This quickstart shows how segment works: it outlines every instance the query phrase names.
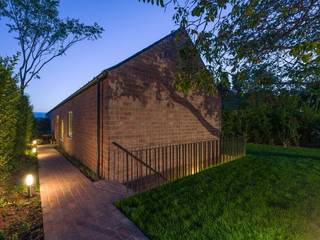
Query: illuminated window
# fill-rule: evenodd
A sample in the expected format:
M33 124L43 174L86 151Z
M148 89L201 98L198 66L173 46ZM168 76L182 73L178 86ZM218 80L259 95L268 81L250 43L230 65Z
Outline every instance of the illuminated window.
M53 124L54 128L55 139L58 139L58 136L60 132L59 123L59 118L60 120L59 115L56 115L55 122L53 123L54 125Z
M61 141L65 140L64 139L64 122L62 119L61 121L60 132L61 130L60 135Z
M72 111L69 111L68 114L68 136L71 137L72 137L73 129L73 118Z

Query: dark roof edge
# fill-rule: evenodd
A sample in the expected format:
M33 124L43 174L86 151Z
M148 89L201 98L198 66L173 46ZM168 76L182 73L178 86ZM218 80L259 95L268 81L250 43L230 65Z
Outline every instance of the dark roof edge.
M120 62L104 70L90 81L76 91L68 97L62 101L46 113L47 114L48 114L60 106L67 102L81 93L90 87L97 83L97 81L107 76L108 72L118 67L132 59L146 51L159 43L167 38L171 37L172 36L177 33L180 29L178 29L171 32L171 33L167 35L155 42L145 48L144 48L131 56Z
M57 108L70 100L81 93L85 90L97 83L98 80L106 76L108 72L107 68L106 70L102 71L100 74L95 77L90 81L76 91L68 97L63 100L58 104L46 113L47 114L48 114Z

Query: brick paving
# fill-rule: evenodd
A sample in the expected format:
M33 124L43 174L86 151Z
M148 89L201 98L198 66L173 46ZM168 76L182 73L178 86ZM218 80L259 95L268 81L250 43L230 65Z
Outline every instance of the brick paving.
M104 181L93 182L88 179L76 168L70 163L50 145L39 146L39 152L38 156L40 165L39 173L41 200L43 215L44 232L46 240L57 239L147 239L139 229L116 208L111 204L114 200L122 198L127 195L127 191L123 185Z

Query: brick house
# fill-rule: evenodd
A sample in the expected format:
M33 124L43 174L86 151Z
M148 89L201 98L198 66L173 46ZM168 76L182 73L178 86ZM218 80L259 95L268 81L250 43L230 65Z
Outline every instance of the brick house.
M173 144L196 141L200 139L218 139L219 135L221 122L220 117L221 103L220 96L207 97L197 93L193 93L186 96L176 91L172 86L179 61L178 49L184 44L190 44L191 40L182 31L175 31L120 63L103 71L96 77L48 112L48 116L51 120L54 137L65 152L77 159L102 177L106 177L104 172L110 172L109 158L112 142L116 142L128 148L140 146L149 146L163 144ZM178 33L180 41L176 41Z

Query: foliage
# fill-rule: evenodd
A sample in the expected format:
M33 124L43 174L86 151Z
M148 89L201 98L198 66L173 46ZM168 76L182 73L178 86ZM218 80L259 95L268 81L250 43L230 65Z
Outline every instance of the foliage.
M302 109L302 114L300 114L299 120L300 126L299 130L300 138L300 145L305 146L315 147L319 147L320 145L320 111L315 112L312 107L305 105Z
M25 155L15 160L17 163L8 180L0 182L0 219L1 223L0 228L0 239L43 239L42 216L39 187L38 174L38 161L36 157L29 155ZM26 187L24 181L23 182L25 175L30 173L35 176L35 184L33 190L33 198L26 198Z
M215 167L141 194L116 202L116 206L127 216L151 239L275 239L313 239L319 236L320 228L316 225L319 223L320 211L319 203L320 199L320 177L318 173L320 166L320 150L297 148L284 148L272 146L256 145L247 146L247 156L236 161Z
M176 37L175 41L178 46L178 60L177 69L174 81L174 88L188 96L189 91L197 92L201 92L206 95L211 96L216 93L216 88L213 82L212 76L203 63L196 48L195 48L190 39L185 31L180 30Z
M35 131L33 135L38 138L42 136L43 135L50 134L50 128L51 130L50 121L48 118L36 118L34 119L35 125Z
M192 61L193 49L188 49L180 55L183 61L180 65L179 72L175 85L178 90L185 93L189 90L196 90L210 89L215 85L222 97L222 131L223 135L245 135L249 142L271 144L313 146L320 146L320 27L320 0L298 0L228 0L224 1L214 0L167 0L164 5L174 4L175 10L174 21L191 36L196 48L207 65L210 77L204 77L196 67L197 65Z
M230 88L225 88L222 97L223 101L222 126L223 135L246 135L248 141L254 143L277 144L285 146L293 145L310 146L319 146L319 141L320 135L318 130L320 126L319 118L320 114L317 104L320 100L320 95L317 95L318 90L316 84L309 84L304 87L289 89L278 83L280 82L278 77L274 75L264 67L260 69L256 66L234 79Z
M227 96L223 97L224 104L222 118L222 131L223 135L245 135L248 142L271 144L279 144L285 146L295 145L308 146L318 146L320 143L320 112L316 111L305 102L302 97L305 90L300 93L295 93L284 91L277 93L270 91L259 91L244 94L240 97L231 92ZM239 104L234 104L235 100Z
M273 107L272 115L271 117L273 124L272 124L274 129L273 133L275 136L283 146L298 145L299 139L299 134L298 132L300 127L299 120L299 114L303 114L300 108L299 99L297 96L291 96L285 93L279 96L278 99Z
M155 4L159 6L164 7L164 0L138 0L140 1L148 3Z
M17 118L19 113L18 109L18 105L20 100L20 95L17 87L16 82L12 77L12 67L8 66L6 68L4 59L0 59L0 127L0 180L9 171L10 163L15 156L15 146L17 135L16 129L17 123Z
M16 149L16 153L23 155L27 147L28 143L30 143L33 131L34 123L34 121L32 111L32 107L30 104L28 96L22 95L19 102L18 107L19 114L17 118L17 130Z
M30 140L33 130L33 125L32 108L29 102L28 97L22 94L17 85L16 80L12 76L12 70L14 67L15 60L3 59L0 58L0 133L0 177L2 180L8 176L14 166L14 159L20 155L24 155L27 147L27 144Z
M309 0L305 1L297 0L228 0L224 1L214 0L194 0L190 1L184 0L167 1L173 3L176 11L173 19L183 28L187 29L204 58L214 74L215 79L220 79L222 73L228 73L229 77L238 77L255 67L267 67L269 72L281 79L280 84L297 88L310 82L318 81L320 71L320 40L319 36L320 22L320 0Z
M0 0L0 17L7 19L8 23L9 32L13 32L17 34L15 38L19 44L20 50L19 54L21 62L18 76L22 92L34 78L39 78L39 74L43 67L55 58L64 54L70 47L79 42L85 40L93 40L98 39L103 31L103 28L96 23L91 26L83 24L77 19L60 19L58 10L59 0Z
M314 84L309 84L306 88L304 93L302 97L303 101L305 101L310 108L314 111L320 112L320 79L319 81L312 83Z

